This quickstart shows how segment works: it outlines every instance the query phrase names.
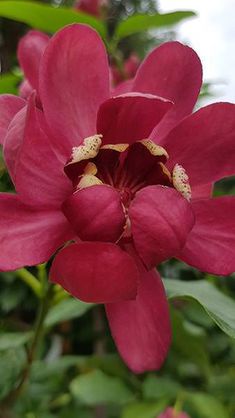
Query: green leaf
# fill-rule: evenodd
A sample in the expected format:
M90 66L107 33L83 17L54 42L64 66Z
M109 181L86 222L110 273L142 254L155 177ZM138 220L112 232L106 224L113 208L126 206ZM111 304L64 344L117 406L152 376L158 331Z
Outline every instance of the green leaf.
M31 337L31 333L29 332L25 333L8 333L0 334L0 350L7 350L12 348L16 348L23 345L27 342L28 342Z
M95 405L115 403L116 404L122 405L133 400L134 397L131 391L125 384L122 380L116 377L109 376L99 370L94 370L86 374L77 377L71 382L70 387L71 392L74 397L81 402L85 404L90 406Z
M167 405L167 402L163 401L157 403L156 402L152 403L142 402L134 403L125 407L121 416L121 418L156 418L156 416L164 410Z
M38 2L14 0L0 1L0 17L4 17L24 23L34 28L44 31L53 33L66 25L73 23L84 23L89 25L96 29L102 36L105 36L105 28L101 21L98 20L92 16L66 8L58 8Z
M162 14L158 13L153 15L141 14L137 14L130 17L120 23L117 27L114 37L119 40L132 34L144 31L151 29L163 27L168 27L176 24L187 18L194 17L195 13L191 11L178 11L176 12Z
M169 378L165 377L158 377L154 375L149 374L145 380L144 379L143 386L142 385L144 399L149 400L159 400L163 398L168 400L169 402L173 400L177 397L177 393L181 390L181 388L180 384Z
M8 93L9 94L17 94L18 89L17 86L20 81L22 77L14 74L8 73L0 76L0 94ZM1 2L0 4L1 6Z
M200 418L230 418L227 411L226 410L222 403L212 396L204 393L195 393L187 396L187 403L190 403L195 409L197 413Z
M235 302L216 288L211 284L205 281L182 281L178 280L164 279L164 285L169 299L176 298L187 298L196 300L205 310L217 325L227 334L233 338L235 338Z
M16 349L9 349L6 351L0 351L0 368L1 372L0 375L0 399L2 399L17 385L19 377L22 371L25 366L27 357L24 349L20 347Z
M51 308L51 309L48 314L45 321L45 326L47 327L51 327L62 321L66 321L81 316L94 306L93 304L89 304L78 300L76 299L70 298L60 302L60 303Z

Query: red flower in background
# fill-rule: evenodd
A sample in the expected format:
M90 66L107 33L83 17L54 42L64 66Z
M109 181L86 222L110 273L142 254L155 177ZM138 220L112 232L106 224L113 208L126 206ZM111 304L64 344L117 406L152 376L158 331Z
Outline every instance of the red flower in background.
M235 105L223 103L208 106L191 115L201 84L201 66L198 57L191 49L176 42L167 43L154 50L139 68L135 78L127 87L132 90L127 94L110 98L109 66L104 46L95 31L84 25L72 25L58 32L49 42L40 60L40 68L31 64L31 77L40 99L39 107L35 106L34 93L27 104L22 98L7 95L1 96L0 132L6 162L17 192L17 195L4 193L0 195L0 230L1 250L0 269L9 270L46 261L61 247L53 262L50 275L52 280L59 283L73 295L86 301L106 303L106 310L112 333L122 357L133 371L138 372L159 368L165 358L170 342L170 329L168 308L163 286L154 266L171 257L177 257L202 270L217 274L228 274L235 270L233 251L235 240L234 197L211 198L212 183L234 173Z
M158 418L190 418L189 415L184 412L180 411L181 412L176 412L174 408L167 408L164 412L159 415Z
M85 13L96 16L96 17L100 17L102 8L108 4L108 0L80 0L76 1L74 8L79 11L85 12Z

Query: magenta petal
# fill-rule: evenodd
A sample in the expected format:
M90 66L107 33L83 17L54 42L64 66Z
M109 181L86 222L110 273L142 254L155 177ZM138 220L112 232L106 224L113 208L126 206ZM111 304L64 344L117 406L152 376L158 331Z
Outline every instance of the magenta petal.
M72 238L72 232L68 223L64 216L61 212L55 210L47 211L37 211L32 209L20 202L18 196L12 194L2 193L0 196L0 244L1 248L0 263L0 270L4 271L17 269L26 265L35 265L47 261L57 249L66 241Z
M8 171L12 180L15 184L15 174L17 163L17 157L24 138L24 134L25 126L27 115L27 106L25 105L13 118L9 125L3 146L4 159L6 163Z
M86 302L102 303L113 302L135 298L136 294L137 282L139 278L139 273L133 258L127 253L114 244L110 243L94 242L84 242L77 244L73 244L61 250L55 258L51 268L50 277L52 281L59 284L66 290L74 296Z
M130 207L129 212L133 237L136 249L146 265L151 268L163 261L176 255L184 245L188 235L194 224L194 215L190 203L175 190L171 188L160 186L149 186L138 192Z
M117 96L131 92L133 89L133 79L128 79L130 80L121 81L123 82L118 83L118 85L113 88L112 92L112 96Z
M227 197L229 196L197 201L193 203L193 207L196 219L196 223L188 237L186 244L182 251L177 256L187 263L203 271L213 274L224 275L228 275L235 271L235 255L234 251L235 245L235 197Z
M141 282L139 286L136 300L110 304L106 305L106 310L112 334L120 354L131 370L136 373L159 369L164 361L168 351L171 339L171 330L167 300L162 282L158 273L154 270L150 272L142 272Z
M148 138L154 126L156 126L166 113L171 108L172 103L162 98L146 94L129 93L125 95L115 97L108 100L102 104L99 110L97 118L97 132L103 135L103 143L132 143L135 141Z
M107 241L116 242L123 232L125 224L125 217L119 193L111 187L106 185L99 185L82 189L69 197L64 203L62 207L63 211L79 238L85 241Z
M13 168L13 178L17 192L21 200L27 201L27 204L42 208L59 208L64 200L72 191L72 186L70 182L64 174L63 166L52 150L48 139L40 127L39 121L42 116L41 112L35 107L33 97L29 100L26 118L15 121L14 129L9 128L9 133L6 138L6 162L10 160L10 164ZM13 166L11 159L13 151L14 153L15 165ZM18 121L18 128L15 126Z
M31 95L34 89L33 89L31 85L28 81L29 80L22 80L24 81L20 84L19 89L19 94L21 98L26 99Z
M41 32L35 30L31 30L23 37L21 39L18 46L18 60L26 78L34 89L38 90L39 64L44 51L48 43L50 38L45 34Z
M169 163L170 169L177 163L181 164L186 170L192 187L212 183L226 176L235 174L235 105L227 103L218 103L204 107L182 121L160 144L166 149L170 156Z
M175 408L169 407L156 418L190 418L189 415L184 412L180 411L178 413Z
M63 150L67 159L71 156L71 147L79 144L84 138L96 133L96 119L97 111L101 103L109 97L109 70L106 52L103 44L98 34L92 29L85 25L74 24L64 28L55 35L51 40L43 56L40 73L40 94L46 119L50 129L54 137L54 146Z
M154 94L163 97L172 101L175 105L165 117L157 128L153 133L152 138L159 142L160 138L165 136L182 118L191 113L197 99L200 90L202 79L202 69L200 61L197 55L192 49L177 42L168 42L155 49L147 57L137 72L133 87L133 91L137 91Z
M3 144L7 131L8 128L10 123L14 117L25 105L25 101L22 99L16 96L8 94L5 94L0 96L0 144Z

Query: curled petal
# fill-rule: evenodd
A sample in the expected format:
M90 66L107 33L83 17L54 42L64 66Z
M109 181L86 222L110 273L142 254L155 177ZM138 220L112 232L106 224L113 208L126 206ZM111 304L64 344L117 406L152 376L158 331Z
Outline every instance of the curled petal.
M167 300L162 282L159 275L156 271L147 272L142 268L140 284L138 287L137 298L133 301L127 301L116 303L106 305L106 311L113 337L121 356L131 370L136 373L140 373L151 370L155 370L160 368L167 354L171 339L171 331Z
M125 224L125 217L119 193L111 187L106 185L98 185L83 189L70 196L63 204L63 211L79 238L86 241L105 241L116 242L123 232Z
M151 268L163 261L176 255L184 245L188 235L194 224L194 215L190 203L175 190L169 187L157 186L149 186L138 192L130 207L129 212L133 237L136 249L146 265Z
M82 242L84 243L73 244L60 251L53 262L50 274L51 280L59 284L66 290L74 296L86 302L102 303L113 302L135 298L136 294L137 282L139 278L139 273L133 258L114 244L110 243L94 242Z
M201 270L212 274L223 275L228 275L235 271L235 255L234 251L235 245L235 197L222 197L203 200L193 202L193 209L195 213L196 222L191 232L188 237L185 246L177 256L187 263Z
M103 143L108 143L112 144L117 143L130 143L147 138L150 134L153 128L162 119L166 112L168 112L172 105L170 101L149 94L129 93L109 99L104 103L100 107L97 118L97 132L103 135Z

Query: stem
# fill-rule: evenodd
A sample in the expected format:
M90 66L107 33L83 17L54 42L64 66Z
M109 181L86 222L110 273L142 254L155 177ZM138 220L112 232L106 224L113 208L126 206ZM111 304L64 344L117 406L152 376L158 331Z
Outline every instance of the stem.
M44 332L43 326L45 318L49 309L52 290L53 285L46 282L42 283L42 289L43 295L41 298L40 304L35 324L33 337L27 354L27 363L22 375L21 379L17 387L9 394L5 400L4 404L10 405L18 398L24 389L27 383L29 378L32 365L37 353L38 348L42 339Z
M29 286L37 297L40 298L42 297L41 285L40 283L34 275L30 273L27 269L23 268L15 271L16 276L22 280L23 282Z

